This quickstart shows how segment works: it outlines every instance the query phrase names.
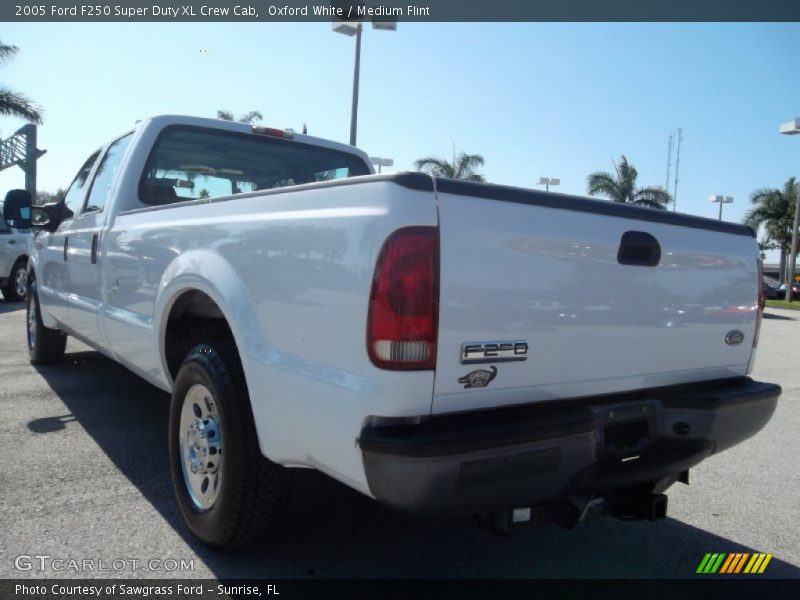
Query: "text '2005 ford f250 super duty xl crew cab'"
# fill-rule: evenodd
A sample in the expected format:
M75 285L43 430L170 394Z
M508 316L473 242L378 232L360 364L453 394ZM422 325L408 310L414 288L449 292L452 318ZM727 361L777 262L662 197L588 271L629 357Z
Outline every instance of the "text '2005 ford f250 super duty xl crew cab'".
M761 316L758 250L751 229L735 224L559 194L429 177L419 173L374 175L366 155L355 148L292 132L209 119L162 115L144 121L88 157L60 203L30 209L30 224L38 231L30 258L27 337L32 362L59 361L68 334L88 344L170 394L169 452L175 493L189 529L204 542L217 547L241 546L267 533L281 517L295 468L315 468L390 507L421 515L475 515L484 526L504 531L512 521L553 521L570 526L598 513L633 519L657 519L666 513L666 489L702 460L750 437L765 425L775 409L780 387L750 380ZM15 190L5 202L6 219L24 222L30 198Z

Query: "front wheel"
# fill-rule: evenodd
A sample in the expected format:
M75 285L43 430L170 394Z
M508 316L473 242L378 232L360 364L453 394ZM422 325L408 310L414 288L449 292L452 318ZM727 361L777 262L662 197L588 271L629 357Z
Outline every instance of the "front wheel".
M21 301L25 298L27 290L27 265L25 260L19 259L14 265L7 283L3 290L3 295L6 300L12 302L17 302Z
M37 364L46 364L59 361L64 355L66 343L66 336L58 330L48 328L42 323L40 305L35 281L31 281L27 294L26 311L26 324L27 342L30 361Z
M184 361L177 375L171 402L169 428L169 445L172 480L179 507L192 533L208 545L222 549L230 549L256 543L276 528L287 503L290 485L288 470L266 459L259 448L243 371L233 344L224 341L196 345Z

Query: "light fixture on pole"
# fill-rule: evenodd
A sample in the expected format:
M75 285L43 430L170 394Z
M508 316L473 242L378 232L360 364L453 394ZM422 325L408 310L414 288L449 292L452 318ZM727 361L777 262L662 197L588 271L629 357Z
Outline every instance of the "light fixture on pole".
M723 204L733 203L734 199L729 196L716 195L709 197L709 201L713 203L719 203L719 220L722 220L722 210Z
M789 268L787 275L787 286L785 298L786 302L791 302L793 294L793 286L796 269L796 257L798 249L798 229L800 226L800 183L797 184L796 191L795 210L793 222L792 237L790 252ZM781 124L779 129L781 134L788 135L800 134L800 118L795 118L794 120Z
M539 182L538 180L538 185L545 185L547 192L550 186L556 186L560 184L560 179L554 178L540 177Z
M359 89L361 45L362 27L362 23L357 20L344 20L334 19L332 26L333 31L349 36L356 36L356 41L351 112L350 135L350 145L355 147L357 136L357 122ZM395 31L397 27L397 21L379 21L373 20L372 25L374 29L383 30ZM352 7L348 4L343 13L349 14L352 9L356 9L356 14L359 6L363 6L362 2L356 2ZM381 17L387 19L390 17Z
M369 157L372 164L378 167L378 173L381 173L381 166L393 167L393 159L389 158L375 157Z

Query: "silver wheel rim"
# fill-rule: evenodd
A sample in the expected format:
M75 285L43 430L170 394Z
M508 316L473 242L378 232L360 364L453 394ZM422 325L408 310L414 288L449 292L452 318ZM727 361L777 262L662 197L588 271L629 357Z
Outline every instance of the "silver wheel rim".
M190 499L195 509L202 512L211 509L216 502L222 481L222 462L221 457L223 445L220 416L212 394L203 384L193 384L187 392L182 405L179 429L180 453L183 478Z
M35 301L31 298L29 298L28 303L27 330L29 348L34 348L36 340L36 306Z
M25 269L20 268L16 271L14 282L16 292L19 297L24 297L26 293L27 283L27 273Z

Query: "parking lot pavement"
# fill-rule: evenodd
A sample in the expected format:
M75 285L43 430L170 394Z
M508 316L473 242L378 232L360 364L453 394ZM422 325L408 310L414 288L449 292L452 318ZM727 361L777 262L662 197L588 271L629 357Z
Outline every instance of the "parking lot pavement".
M3 452L0 473L0 577L70 577L135 575L142 577L292 578L299 577L692 577L705 552L771 552L775 555L764 576L800 578L800 544L797 521L800 510L800 371L797 367L800 312L770 310L763 324L755 378L781 384L785 390L774 418L758 436L692 469L690 486L676 484L669 492L669 518L656 523L625 523L605 517L569 532L550 525L519 527L507 540L479 530L469 518L426 520L395 513L313 471L299 471L286 529L266 545L237 555L215 554L196 542L188 535L172 496L166 449L168 396L89 348L70 340L63 363L36 369L29 364L24 344L24 308L0 301L0 436ZM92 560L92 570L76 572L66 563L50 563L52 559ZM193 561L192 569L180 570L180 560Z

